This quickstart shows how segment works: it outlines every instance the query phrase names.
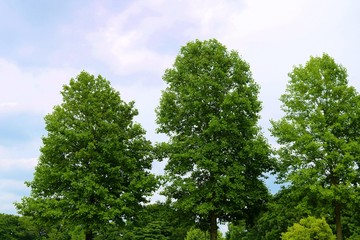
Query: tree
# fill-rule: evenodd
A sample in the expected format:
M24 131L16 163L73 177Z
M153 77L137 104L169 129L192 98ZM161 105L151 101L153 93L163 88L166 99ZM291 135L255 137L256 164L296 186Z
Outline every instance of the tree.
M228 221L246 219L249 223L253 222L255 217L261 210L261 206L266 200L268 196L268 191L261 179L263 173L272 167L269 146L261 134L257 123L261 106L258 96L259 88L252 78L248 64L240 58L237 52L228 50L216 40L212 39L207 41L198 41L190 42L181 49L172 68L166 70L163 79L168 85L162 93L160 104L156 111L157 115L158 132L167 134L170 139L167 143L158 144L157 152L160 157L167 159L165 171L168 182L163 193L170 199L176 199L175 207L185 212L192 212L203 226L209 226L211 239L216 239L218 221Z
M291 186L284 187L269 200L266 211L261 214L261 215L257 220L253 227L246 229L247 233L245 239L274 240L280 239L282 233L286 231L288 227L292 226L293 224L310 215L318 216L329 215L330 212L327 207L323 202L318 200L316 195L310 194L309 195L310 189L299 186L289 185Z
M186 238L183 240L207 240L209 235L210 234L206 231L203 231L197 228L191 228L187 233ZM225 239L220 231L217 232L218 236L218 239L221 240L225 240Z
M21 214L33 216L35 220L43 222L58 223L62 226L81 226L85 233L86 240L93 239L97 232L112 224L124 225L134 212L141 208L142 203L147 202L147 198L156 187L156 179L149 171L152 162L151 149L151 143L144 138L145 132L139 124L133 122L133 117L138 114L133 102L127 103L121 100L119 93L111 87L109 82L101 76L95 77L85 72L81 72L75 79L71 79L69 85L65 85L61 93L63 97L63 104L54 107L53 112L45 117L47 136L43 137L43 144L39 161L32 181L26 183L31 189L30 197L24 197L21 202L16 205Z
M132 229L131 227L127 230L132 233L131 239L161 239L178 240L182 240L185 238L188 231L193 226L193 222L190 216L185 215L177 211L173 208L169 202L162 203L157 201L156 203L147 205L142 211L138 213L137 219L134 223Z
M289 227L310 215L319 218L324 217L327 223L330 225L331 229L335 229L332 206L328 204L328 199L320 199L319 196L311 191L311 186L297 186L292 184L286 187L284 187L271 198L267 204L267 209L260 216L252 227L237 226L242 230L240 233L246 232L245 237L241 238L236 235L235 239L241 239L276 240L280 239L283 232L286 232ZM345 203L343 207L342 215L343 235L344 239L357 239L360 234L360 222L357 214L353 212L359 212L359 201ZM232 224L229 227L229 236L233 235L237 229L232 229ZM360 196L358 192L357 194L358 198Z
M282 108L286 115L277 121L272 121L272 132L280 146L278 150L280 170L279 176L282 181L286 181L298 187L303 187L309 189L308 194L316 195L318 199L325 202L332 207L336 226L337 239L342 240L341 214L346 202L353 202L356 197L355 191L359 183L360 172L358 171L360 151L360 130L359 126L360 108L359 95L353 87L348 86L346 69L337 63L326 53L321 57L311 57L305 66L294 67L293 71L289 74L290 79L285 93L280 98L283 104Z
M282 240L309 240L313 239L324 240L335 240L336 236L333 234L331 229L324 218L318 219L314 217L310 216L309 217L301 219L299 223L295 223L292 227L289 227L287 232L283 233L281 237Z
M244 222L242 221L236 225L232 224L233 223L228 224L228 231L227 231L225 236L226 236L225 240L238 240L247 239L246 236L247 230Z
M26 217L22 217L8 214L0 214L0 239L15 240L34 240L38 238L39 237L38 232L36 228Z

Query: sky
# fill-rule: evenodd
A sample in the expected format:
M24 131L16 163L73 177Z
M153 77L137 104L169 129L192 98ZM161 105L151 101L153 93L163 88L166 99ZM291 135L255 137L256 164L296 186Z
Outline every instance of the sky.
M112 86L119 91L123 100L128 101L134 100L139 113L136 119L147 132L147 137L154 142L164 141L164 136L155 133L156 126L154 110L158 105L162 90L165 86L162 77L165 69L171 67L181 47L190 41L216 38L230 50L237 50L242 58L249 63L254 79L261 87L259 98L263 103L262 117L259 123L270 144L277 145L268 132L270 119L279 119L282 115L279 98L284 92L288 79L287 74L292 71L293 66L306 63L311 56L320 56L326 52L349 71L349 84L360 90L360 68L359 64L360 48L360 0L291 0L206 0L131 0L64 0L60 1L36 0L0 0L0 208L0 213L16 214L14 203L31 192L23 183L32 179L42 142L40 138L46 134L43 117L52 111L53 107L62 101L60 92L64 84L84 70L95 75L100 74L111 82ZM153 173L163 173L163 163L153 163ZM267 183L272 192L276 192L277 187L269 179Z

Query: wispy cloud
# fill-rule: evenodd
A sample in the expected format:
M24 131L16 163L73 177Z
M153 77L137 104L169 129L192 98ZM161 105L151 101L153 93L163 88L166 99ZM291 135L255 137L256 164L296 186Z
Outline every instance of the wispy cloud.
M16 170L18 171L22 170L33 171L35 167L37 164L37 158L28 158L30 159L24 158L20 158L6 159L2 158L1 160L0 158L0 167L1 171L0 172L12 171Z
M6 179L0 179L0 209L1 213L15 214L14 213L14 202L16 202L20 201L23 196L29 194L29 190L25 185L23 181L12 180Z
M16 102L4 102L0 103L0 110L1 108L5 109L9 109L14 108L18 105L17 104Z
M68 82L70 78L75 76L79 72L71 68L63 68L59 69L55 68L33 68L27 69L22 68L15 63L2 58L0 58L0 67L1 77L4 81L4 83L0 89L0 114L6 112L18 112L25 111L29 112L46 113L50 111L54 105L61 102L61 96L59 93L62 88L62 85Z
M26 180L31 180L27 178L31 176L34 169L36 165L39 154L40 141L38 139L33 141L28 141L24 143L19 144L15 144L11 146L0 146L0 176L2 177L6 176L12 179L21 180L25 181Z

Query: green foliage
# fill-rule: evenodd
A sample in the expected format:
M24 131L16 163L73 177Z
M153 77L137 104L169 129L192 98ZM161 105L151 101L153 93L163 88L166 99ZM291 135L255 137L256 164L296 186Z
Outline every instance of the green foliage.
M137 114L133 102L127 103L121 100L119 93L113 89L108 81L100 76L96 77L85 72L81 72L76 79L71 79L69 85L65 85L61 93L63 97L63 104L54 107L53 112L45 117L47 136L43 137L43 145L40 150L41 154L34 176L33 181L27 183L31 190L31 195L22 199L16 206L21 214L32 216L34 220L52 225L59 225L68 230L78 226L94 235L109 225L115 224L119 226L124 225L124 220L132 216L156 187L156 179L149 171L152 162L151 149L151 143L144 138L145 132L139 124L133 123L133 119Z
M0 239L13 240L31 240L36 239L39 237L39 233L36 228L31 222L28 218L6 214L0 214Z
M282 234L281 239L284 240L310 240L314 239L325 240L334 240L337 238L333 234L331 229L324 218L320 219L315 218L311 216L309 216L309 217L301 219L299 223L295 223L292 227L289 227L287 232Z
M263 212L252 228L240 224L239 229L243 228L247 231L245 237L237 239L244 239L273 240L277 240L281 238L281 233L286 232L289 227L310 215L317 217L324 217L332 229L335 230L335 225L332 208L326 200L319 199L317 195L312 193L309 187L291 185L283 188L271 198L267 205L267 210ZM343 237L346 239L356 239L360 232L360 222L357 214L353 214L360 211L359 201L344 203L342 214L343 232ZM360 196L358 192L356 196Z
M0 239L13 240L38 240L42 239L61 240L71 240L84 239L84 234L81 232L80 234L76 232L65 228L59 225L54 225L47 227L41 226L36 223L33 218L24 216L19 216L4 214L0 214Z
M360 212L360 189L356 189L358 190L356 192L355 191L356 199L350 202L350 201L344 204L342 211L342 212L343 234L345 239L354 239L352 240L360 239L360 219L357 213ZM328 219L327 221L330 223Z
M209 236L208 233L196 228L194 228L190 229L187 233L186 238L183 240L204 240L209 238L206 236Z
M208 231L203 231L197 228L191 228L187 233L186 238L183 239L186 240L208 240L210 235ZM220 240L225 240L225 239L220 231L218 231L217 235L217 239Z
M292 185L285 188L283 188L276 194L272 197L267 205L267 211L262 214L253 227L249 229L245 239L257 239L276 240L280 239L281 233L286 231L290 226L304 218L310 214L313 214L317 216L325 215L330 216L331 211L324 207L323 202L319 201L318 200L316 195L309 194L309 189L299 186Z
M228 226L228 230L226 233L226 240L238 240L247 239L246 236L247 231L246 226L247 225L243 222L245 221L241 221L240 223L235 225L235 224L230 223Z
M290 80L285 94L281 96L282 106L285 116L278 121L272 121L273 126L271 131L281 146L278 150L280 165L280 179L295 185L299 188L303 187L308 190L307 195L317 196L317 200L324 203L323 207L328 209L334 207L333 215L336 220L338 239L341 234L340 211L345 207L347 202L355 201L357 184L359 184L360 174L358 170L360 149L360 105L359 96L354 88L348 86L346 69L337 63L329 56L325 54L321 57L311 57L305 66L294 67L293 71L289 74Z
M193 222L190 217L180 213L173 208L171 206L168 202L164 203L157 202L157 203L146 205L143 210L134 215L135 220L131 224L127 226L124 235L124 239L159 239L180 240L184 239L188 230L193 226Z
M228 221L236 219L245 219L250 223L254 221L255 217L261 210L261 205L268 199L268 191L260 177L273 166L269 158L270 150L257 125L261 104L258 98L259 87L252 78L248 64L240 58L236 51L227 51L226 47L214 40L189 42L186 46L182 47L172 68L166 70L163 79L167 84L167 88L163 91L159 106L156 111L157 115L158 131L167 134L170 138L170 142L157 145L157 152L160 157L168 159L165 169L168 182L163 193L171 199L176 199L175 207L195 215L200 222L211 223L210 219L224 221Z

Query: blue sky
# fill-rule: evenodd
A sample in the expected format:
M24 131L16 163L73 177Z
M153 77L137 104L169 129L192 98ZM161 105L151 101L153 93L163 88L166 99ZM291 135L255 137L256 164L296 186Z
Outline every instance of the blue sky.
M113 87L120 91L122 98L127 101L134 100L140 113L137 119L147 131L148 138L154 142L164 140L163 136L155 135L155 117L154 110L158 103L164 84L161 78L165 69L171 66L181 46L192 40L216 38L230 49L237 50L244 59L250 64L254 79L261 87L260 97L263 102L262 118L260 123L271 144L275 145L268 132L270 119L278 119L281 115L279 97L284 91L288 79L287 75L294 65L303 64L309 59L310 55L316 56L326 52L347 68L350 84L360 89L360 69L359 65L360 47L360 2L356 0L320 0L316 1L306 0L222 0L180 0L117 1L113 0L92 1L2 0L0 6L0 212L15 213L13 202L30 193L23 181L31 180L37 161L41 144L41 136L45 134L43 117L52 110L53 105L61 103L60 89L63 84L67 84L71 77L75 77L82 69L96 75L100 74L111 81ZM162 173L162 164L154 164L153 172Z

